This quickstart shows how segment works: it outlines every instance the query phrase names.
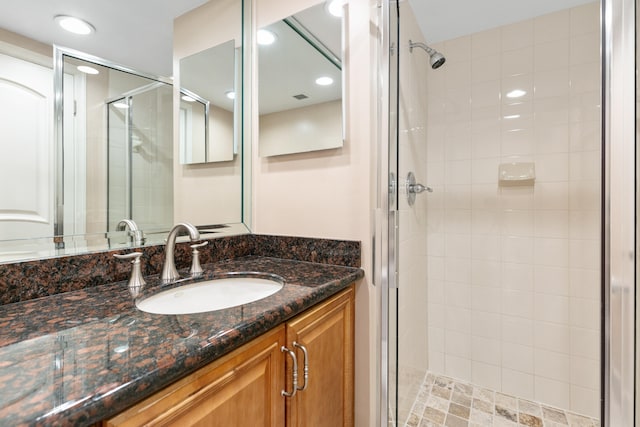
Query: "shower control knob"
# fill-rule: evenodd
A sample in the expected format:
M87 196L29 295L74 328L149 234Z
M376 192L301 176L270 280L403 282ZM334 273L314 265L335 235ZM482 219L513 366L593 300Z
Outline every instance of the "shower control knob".
M433 192L433 189L429 187L416 182L415 176L413 172L409 172L407 176L406 183L406 187L407 201L410 207L415 203L415 199L416 195L426 191L430 193Z
M429 192L433 192L433 189L431 188L418 183L419 184L414 184L409 186L408 190L409 192L418 194L421 193L425 191Z

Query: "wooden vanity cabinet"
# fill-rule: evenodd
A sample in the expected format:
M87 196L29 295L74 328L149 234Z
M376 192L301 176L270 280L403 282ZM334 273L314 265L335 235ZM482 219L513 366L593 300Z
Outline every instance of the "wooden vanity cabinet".
M103 422L103 426L201 426L221 427L261 426L280 427L284 425L284 403L281 393L284 382L284 372L283 357L280 349L284 342L285 328L281 325L164 389L109 420Z
M280 427L285 426L328 427L353 426L354 302L354 285L299 315L285 324L277 327L146 399L111 419L102 422L102 426L170 426ZM304 387L304 352L295 343L307 349L309 373L306 389L297 391L293 397L283 397L282 390L292 391L292 358L280 349L283 345L295 352L298 362L299 389Z
M295 350L297 357L299 389L305 387L304 371L305 356L300 346L304 346L307 353L309 370L306 389L300 390L292 397L286 399L286 426L341 427L349 427L354 425L354 317L354 290L352 286L327 301L301 314L286 324L287 348ZM292 359L287 358L287 390L291 390Z

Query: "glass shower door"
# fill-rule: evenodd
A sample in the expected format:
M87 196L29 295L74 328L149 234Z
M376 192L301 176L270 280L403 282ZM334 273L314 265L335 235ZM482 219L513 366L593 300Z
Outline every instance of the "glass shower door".
M114 231L119 221L124 218L133 219L142 230L157 230L168 229L173 221L173 163L172 88L167 85L151 85L121 98L111 100L108 104L108 140L109 162L108 195L108 231Z
M397 262L397 224L398 188L397 184L398 168L397 156L398 152L398 131L397 120L399 83L398 78L399 56L397 51L399 26L398 17L398 1L390 0L388 4L389 44L388 49L389 97L388 101L389 133L388 158L388 214L387 259L388 263L386 297L382 299L388 303L382 308L387 310L386 341L387 348L383 352L386 357L386 381L383 385L386 391L387 408L381 412L388 420L382 420L381 425L387 422L389 427L400 425L398 417L399 398L398 389L399 384L398 367L398 315Z
M389 311L389 342L388 346L389 370L388 386L389 402L389 425L403 426L408 422L413 405L427 374L427 275L427 215L427 190L419 183L426 179L426 163L426 111L420 112L420 103L427 95L416 96L416 91L424 92L426 87L415 74L426 70L401 67L401 58L408 53L408 43L402 43L407 38L402 29L412 24L405 22L399 2L391 1L390 6L390 48L389 78L390 142L389 162L390 180L389 223L390 236L389 241L389 287L388 291ZM407 81L417 83L410 85L402 83Z
M395 224L396 288L390 289L390 299L395 307L396 357L396 424L403 426L410 420L413 407L427 374L428 353L427 340L428 336L427 283L427 203L433 195L423 190L422 184L427 185L426 109L423 101L426 97L426 69L428 61L415 62L416 67L407 67L404 60L410 55L407 29L412 29L418 24L404 12L404 5L398 1L396 8L398 40L395 44L394 60L398 60L396 75L396 147L394 171L396 179Z
M437 425L449 424L510 425L522 415L538 425L551 423L552 416L576 424L594 425L600 416L601 320L600 230L601 212L601 161L600 2L589 2L559 10L547 10L528 16L464 30L468 33L443 40L431 39L421 23L430 12L421 1L392 3L390 26L390 169L393 195L389 213L389 423L393 425L419 425L422 419ZM415 204L409 204L412 171L416 182L434 189L415 195ZM438 68L430 48L410 49L410 45L437 48L448 60ZM556 61L547 61L549 49L567 54ZM512 169L532 171L513 179ZM475 400L488 411L478 411L469 403Z

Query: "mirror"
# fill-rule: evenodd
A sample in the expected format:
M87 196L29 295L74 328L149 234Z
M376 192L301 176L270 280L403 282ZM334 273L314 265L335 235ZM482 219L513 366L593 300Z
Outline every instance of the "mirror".
M343 146L344 128L342 70L342 19L330 13L327 4L323 2L281 20L262 27L258 32L259 130L259 155L263 157L336 148Z
M236 98L239 67L237 65L241 55L235 45L234 39L205 50L180 59L180 85L181 89L180 114L180 160L182 164L189 164L226 161L232 160L237 150L237 136L240 132Z
M179 130L180 164L191 164L206 163L207 159L207 151L209 140L209 126L210 103L205 99L192 92L181 88L180 95Z
M56 5L47 3L35 8L32 0L26 0L23 5L0 6L0 26L9 27L11 31L0 29L0 109L3 114L0 131L4 139L15 143L2 145L0 156L0 263L134 246L134 242L125 231L116 231L117 221L132 217L144 231L147 244L161 244L170 226L175 222L189 221L216 235L247 233L247 227L243 223L243 207L249 199L242 189L243 173L249 172L234 151L233 138L225 150L233 160L217 164L182 166L179 161L178 132L179 109L174 102L177 89L171 80L136 70L123 61L124 66L70 49L60 55L54 66L65 70L57 87L63 89L59 96L60 114L54 112L52 45L59 40L77 40L54 34L37 33L34 28L48 29ZM227 9L233 11L231 16L208 12L212 2L188 0L163 7L150 7L144 24L154 27L154 37L159 41L168 39L168 49L158 53L148 42L142 50L150 58L146 62L133 42L138 37L127 37L128 48L118 45L112 52L138 55L136 63L153 64L163 55L162 63L168 63L177 72L177 59L174 42L201 51L220 43L215 40L192 43L193 33L205 33L204 27L211 26L234 33L225 40L233 40L233 73L244 57L242 20L243 0L225 0ZM98 38L110 33L108 42L115 43L118 31L125 31L121 21L115 19L110 22L97 5L83 5L86 19L95 18ZM78 65L91 65L100 74L90 75L77 71ZM206 15L207 25L190 25L188 21ZM92 52L92 43L85 40L78 42L84 52ZM242 154L242 138L236 136L236 150ZM21 13L27 13L30 19L8 19ZM170 19L163 15L168 9L173 11ZM173 29L179 19L184 27Z
M113 63L72 50L54 47L55 63L63 65L54 69L57 123L62 139L58 141L57 152L63 154L62 163L63 174L52 174L51 180L56 182L57 206L53 232L56 236L100 233L116 231L117 225L123 218L133 219L141 230L169 229L173 223L173 164L172 87L169 80L138 73ZM106 188L106 198L104 192L94 189Z

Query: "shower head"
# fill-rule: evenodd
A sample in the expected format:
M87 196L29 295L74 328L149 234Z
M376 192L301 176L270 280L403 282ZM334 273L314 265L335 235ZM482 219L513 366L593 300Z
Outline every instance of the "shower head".
M424 50L429 54L430 58L430 62L432 69L436 69L440 67L445 63L446 59L441 53L430 47L424 43L418 42L413 42L409 39L409 51L412 52L414 47L418 47Z

